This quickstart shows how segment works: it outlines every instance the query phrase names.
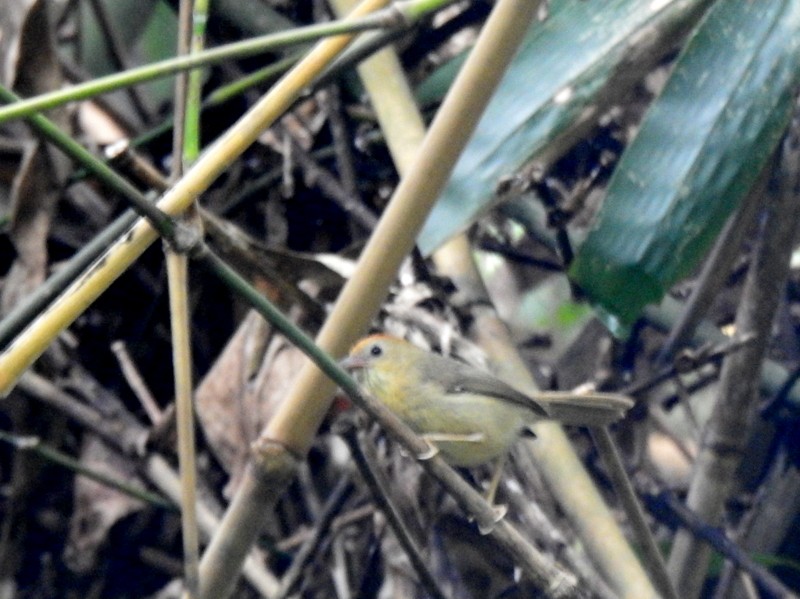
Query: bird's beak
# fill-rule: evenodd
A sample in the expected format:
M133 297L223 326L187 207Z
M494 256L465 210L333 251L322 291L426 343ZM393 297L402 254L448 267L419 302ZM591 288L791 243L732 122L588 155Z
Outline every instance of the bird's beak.
M360 369L366 367L366 362L363 358L356 356L348 356L340 361L339 364L342 368L349 371L354 370Z

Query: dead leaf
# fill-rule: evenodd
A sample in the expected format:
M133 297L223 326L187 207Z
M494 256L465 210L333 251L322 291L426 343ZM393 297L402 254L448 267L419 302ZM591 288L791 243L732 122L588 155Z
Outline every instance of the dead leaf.
M305 360L304 354L280 336L270 335L270 327L257 313L250 312L198 387L195 397L198 417L212 451L231 477L225 493L228 497L235 488L249 456L250 445L275 412Z
M80 476L75 479L74 508L70 522L70 528L64 555L65 562L75 573L89 573L96 565L98 552L106 541L111 527L123 518L143 508L144 504L140 501L86 477ZM80 462L86 467L130 483L138 483L133 464L111 449L95 435L86 435Z
M0 308L5 313L45 279L47 269L47 239L56 204L67 176L69 164L66 157L32 137L12 186L10 237L17 254L3 289ZM43 0L25 0L20 2L0 3L0 45L0 55L5 57L0 74L5 85L12 86L25 97L60 88L62 80L54 36L48 16L47 2ZM66 130L68 125L67 110L62 108L51 111L49 117ZM19 64L25 64L25 69L18 69Z
M249 425L243 418L243 397L247 383L257 370L267 342L269 328L260 316L251 311L242 322L212 367L199 384L195 394L195 402L198 418L214 455L229 474L246 453L252 434L252 419Z

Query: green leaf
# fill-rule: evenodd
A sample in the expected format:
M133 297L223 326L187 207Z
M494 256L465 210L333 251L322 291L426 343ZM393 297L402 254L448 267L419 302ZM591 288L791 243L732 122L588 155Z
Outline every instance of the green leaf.
M609 185L607 196L596 222L571 267L570 276L600 307L618 317L624 326L637 318L645 304L658 301L672 284L695 269L726 220L751 187L774 150L789 121L800 76L800 1L777 0L769 2L719 2L713 7L683 52L662 94L648 112L638 134L623 155Z
M469 51L464 51L443 64L430 74L415 90L415 96L419 105L425 107L437 104L443 99L469 55Z
M164 0L145 2L138 0L104 0L102 4L123 51L130 62L130 66L158 61L176 55L177 21L175 13ZM84 67L93 75L98 76L118 71L111 58L107 40L89 3L81 3L81 51ZM154 110L164 102L171 101L174 93L174 81L172 77L148 83L137 87L150 110ZM119 98L123 92L117 92Z
M492 201L497 182L512 174L533 157L556 156L573 140L578 130L592 126L604 107L629 88L680 39L710 0L610 0L600 3L571 0L552 0L548 20L534 24L454 170L451 179L427 221L418 239L421 252L428 254L451 236L466 228Z

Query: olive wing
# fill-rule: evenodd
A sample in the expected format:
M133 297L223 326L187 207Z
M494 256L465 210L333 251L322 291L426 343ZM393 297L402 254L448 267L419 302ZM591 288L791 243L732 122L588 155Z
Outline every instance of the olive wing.
M437 355L432 355L425 365L424 370L428 379L441 381L447 394L478 394L496 398L516 404L531 410L537 415L543 417L548 417L547 411L538 403L534 400L493 375L457 360Z
M424 365L425 376L443 384L446 393L455 395L460 394L477 394L493 397L525 407L537 416L556 420L566 424L589 426L598 426L610 424L622 418L633 405L633 401L625 396L612 393L578 393L567 391L544 391L536 394L535 399L526 395L494 376L462 362L437 355L431 355Z

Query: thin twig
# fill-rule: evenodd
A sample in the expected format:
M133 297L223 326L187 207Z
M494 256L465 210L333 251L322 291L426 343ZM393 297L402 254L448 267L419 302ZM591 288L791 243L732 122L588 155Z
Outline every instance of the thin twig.
M797 597L794 593L789 589L774 575L754 560L728 537L723 530L715 527L703 519L694 511L686 507L670 492L664 492L656 496L649 497L647 502L651 504L651 512L657 514L664 508L668 509L671 516L700 540L704 541L732 562L739 568L749 574L758 586L770 596L779 597Z
M747 334L731 339L722 341L721 343L696 350L685 349L671 364L662 368L647 378L640 381L636 381L621 389L620 393L634 397L638 397L664 382L677 376L698 370L710 363L719 362L722 358L742 349L754 340L754 336Z
M378 219L360 200L356 195L350 194L334 176L329 171L318 164L301 146L291 135L287 130L283 131L291 143L292 155L298 162L304 171L305 182L309 185L315 185L329 197L339 204L342 209L351 214L354 219L362 226L369 231L373 230L377 224Z
M367 504L353 509L341 515L335 517L331 525L331 529L334 534L338 534L343 529L354 524L373 517L375 513L375 507L371 504ZM283 539L275 544L275 549L279 551L287 552L292 550L303 543L314 531L307 528L301 528L293 533L292 535Z
M595 444L604 461L616 494L623 506L642 550L645 563L661 594L668 599L677 599L678 596L668 576L664 559L658 547L647 523L643 509L637 498L632 484L625 471L620 454L609 432L607 427L591 427L590 431Z
M33 372L27 372L20 380L19 387L21 391L64 414L74 421L96 434L105 441L118 448L127 455L139 455L147 440L147 431L137 423L133 417L119 409L113 409L113 415L99 413L97 410L82 403L70 394L64 391L48 379Z
M574 257L574 253L568 231L566 227L567 223L566 217L560 209L554 193L555 180L550 178L545 178L536 185L541 200L548 212L548 225L555 228L556 234L555 236L559 253L565 268L570 265Z
M511 246L489 238L481 238L477 244L477 248L484 251L499 254L510 261L518 263L527 266L532 266L550 272L563 272L564 268L563 263L544 258L540 258L519 250Z
M291 593L298 582L306 565L318 550L323 537L331 528L333 520L352 493L354 488L349 476L346 472L339 480L331 492L320 513L316 524L311 532L295 555L291 565L282 578L279 590L274 594L274 599L283 599Z
M406 553L419 578L421 584L433 599L446 599L422 555L421 550L403 521L399 510L392 501L387 482L376 462L375 457L370 448L359 436L353 422L349 420L342 423L338 430L349 446L356 466L369 489L376 505L385 516L400 545Z
M330 128L339 172L342 186L350 196L358 198L358 189L352 150L350 143L351 137L347 129L347 125L342 112L340 92L338 85L331 85L326 90L323 97L327 107Z
M143 378L132 358L128 352L125 343L119 340L111 343L111 349L115 356L120 366L123 376L136 397L138 398L150 421L153 425L157 425L161 423L163 419L163 413Z
M58 450L43 443L40 438L31 436L19 436L0 431L0 441L7 443L20 451L27 451L35 454L48 461L70 470L77 475L81 475L122 493L128 496L142 501L148 504L174 512L179 511L175 504L161 496L85 466L78 460Z
M120 400L107 393L102 400L104 405L111 406L110 411L113 417L86 406L42 376L29 372L21 378L19 386L22 391L49 407L57 410L96 435L125 455L142 461L144 471L156 487L176 504L180 502L180 487L177 475L164 458L154 452L144 456L148 433L123 406ZM262 560L255 559L252 552L245 561L244 574L253 587L270 596L278 586L274 577L265 567ZM213 515L214 511L206 506L206 499L198 503L199 520L206 538L211 538L219 525L219 520Z
M155 167L153 163L139 153L128 139L123 139L106 147L104 153L110 165L124 176L133 181L140 182L150 189L160 192L165 191L168 187L168 182L160 170Z

